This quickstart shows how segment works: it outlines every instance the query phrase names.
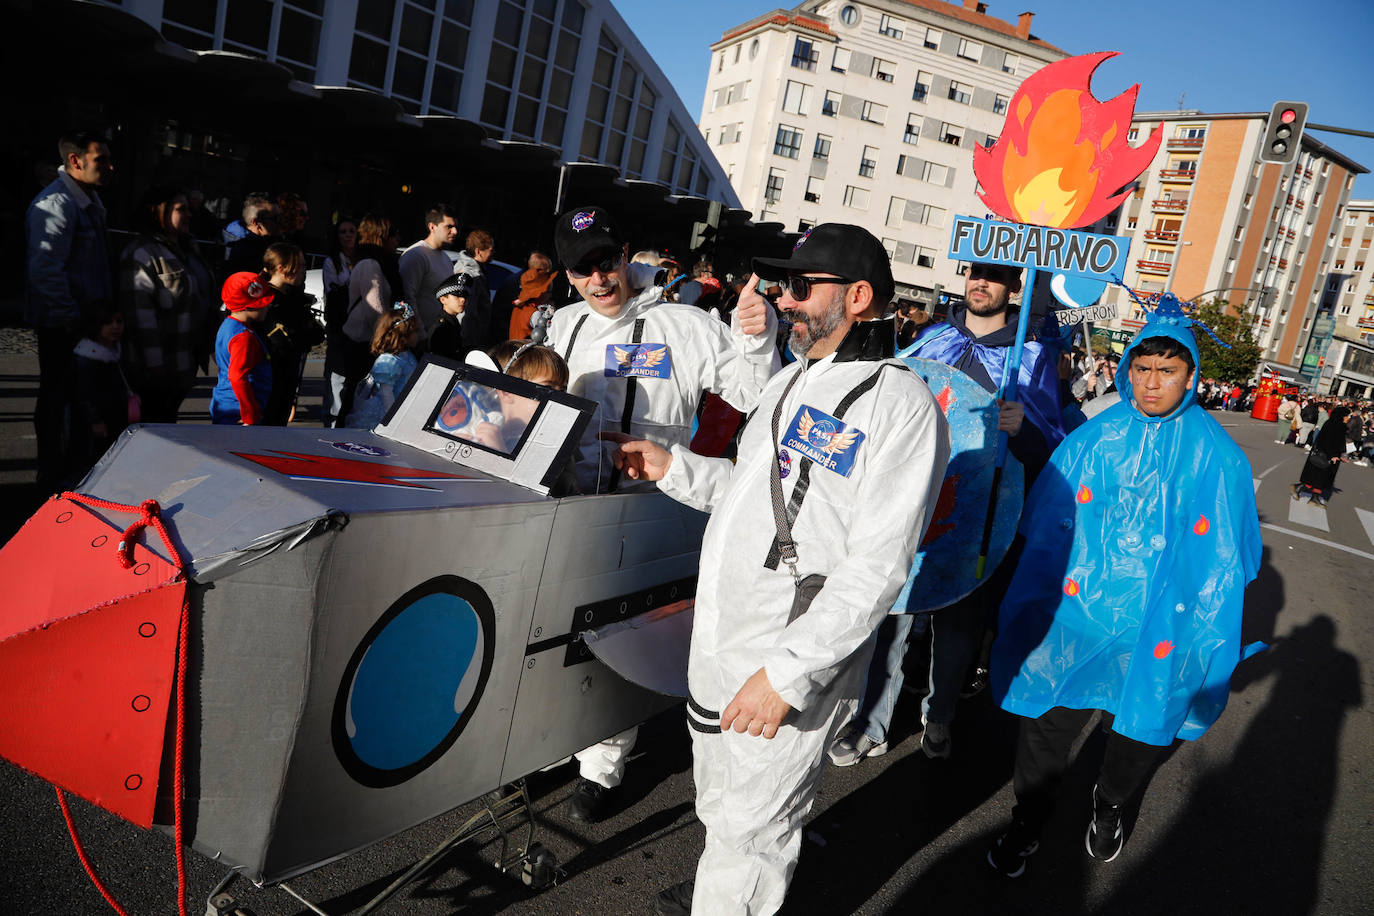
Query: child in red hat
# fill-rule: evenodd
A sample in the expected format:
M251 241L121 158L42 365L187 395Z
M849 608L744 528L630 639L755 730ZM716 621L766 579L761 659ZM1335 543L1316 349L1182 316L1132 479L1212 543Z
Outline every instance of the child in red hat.
M272 386L272 370L263 341L251 326L262 321L274 296L272 288L260 274L245 271L231 274L222 287L223 303L229 314L222 323L216 338L215 357L219 370L218 380L211 399L210 411L213 424L254 425L262 422L263 410Z

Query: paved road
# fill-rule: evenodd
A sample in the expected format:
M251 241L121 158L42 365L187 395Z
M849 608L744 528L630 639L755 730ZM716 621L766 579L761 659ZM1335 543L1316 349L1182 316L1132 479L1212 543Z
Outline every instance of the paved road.
M1156 772L1140 810L1130 814L1127 847L1114 864L1093 863L1082 850L1086 811L1101 736L1088 739L1039 853L1023 880L997 880L982 863L982 848L1008 818L1014 725L981 695L961 705L952 761L928 761L917 749L918 696L906 695L898 712L896 746L886 757L825 774L788 908L798 914L974 913L1369 914L1374 882L1368 863L1374 798L1368 773L1374 739L1366 659L1374 658L1374 469L1342 467L1337 480L1342 488L1326 511L1294 506L1286 490L1303 463L1299 450L1273 444L1273 426L1235 414L1216 414L1251 458L1265 544L1261 576L1247 591L1247 634L1273 646L1237 670L1229 709L1202 740L1177 747ZM410 890L387 911L420 914L640 914L652 912L652 894L691 873L703 836L693 816L689 750L680 716L668 713L646 724L626 782L623 812L591 829L568 822L560 810L576 778L568 765L530 780L540 840L559 855L566 874L557 886L535 895L491 870L491 846L453 852L436 875ZM80 869L48 785L8 765L0 765L0 912L8 914L95 914L107 909ZM88 850L115 893L132 913L172 913L175 885L172 844L75 800L73 810ZM292 883L331 914L359 905L477 810L470 804ZM33 439L29 423L36 372L32 356L0 353L0 531L8 537L32 508ZM307 912L278 888L255 888L241 880L230 888L239 905L261 916ZM197 914L223 870L192 853L191 900ZM188 407L203 423L207 388ZM306 409L317 412L318 388L310 383Z

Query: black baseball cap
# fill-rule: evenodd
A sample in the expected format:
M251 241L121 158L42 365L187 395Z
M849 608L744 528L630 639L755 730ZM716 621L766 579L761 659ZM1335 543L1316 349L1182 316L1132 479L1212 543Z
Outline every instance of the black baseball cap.
M872 286L877 300L884 305L891 302L895 289L889 258L879 239L862 227L850 224L825 223L808 230L795 244L791 257L785 259L771 258L753 258L752 265L754 273L766 280L785 280L789 274L816 272L833 274L853 282L864 280Z
M555 232L555 246L560 261L564 268L574 268L589 261L593 255L622 249L624 245L613 218L605 209L595 206L576 207L565 212L557 221Z

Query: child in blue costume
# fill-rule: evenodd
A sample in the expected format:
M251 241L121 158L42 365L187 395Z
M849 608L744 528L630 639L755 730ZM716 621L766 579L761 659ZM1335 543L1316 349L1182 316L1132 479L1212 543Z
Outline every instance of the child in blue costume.
M1022 873L1052 807L1072 744L1099 709L1110 730L1085 842L1089 855L1110 862L1122 849L1121 806L1142 787L1163 750L1177 738L1195 740L1217 719L1226 704L1232 670L1254 647L1241 647L1242 592L1260 568L1261 542L1250 467L1240 448L1196 401L1199 358L1191 322L1172 295L1167 293L1125 352L1116 379L1122 400L1078 428L1059 446L1031 491L1021 520L1025 546L1002 608L991 668L992 697L1005 709L1023 717L1013 778L1017 801L1011 826L988 851L989 865L1011 878Z
M231 274L222 287L222 300L229 314L222 323L216 337L215 358L219 371L217 384L212 394L210 409L212 423L255 425L261 423L272 386L272 369L263 341L251 326L261 323L274 297L271 286L257 273L244 271Z
M418 365L413 349L418 345L421 334L420 323L411 306L403 302L397 302L391 311L378 318L371 345L372 352L376 355L370 371L358 384L353 403L346 425L350 428L372 429L381 423L408 382Z

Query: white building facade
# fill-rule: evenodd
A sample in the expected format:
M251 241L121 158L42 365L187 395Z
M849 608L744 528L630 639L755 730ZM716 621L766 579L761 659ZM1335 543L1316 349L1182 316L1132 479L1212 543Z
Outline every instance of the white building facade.
M453 116L480 124L494 140L537 143L555 149L564 162L595 162L618 168L622 177L661 183L677 194L700 196L738 207L737 198L670 83L608 0L179 0L101 0L143 19L169 41L198 52L246 54L287 67L303 85L368 89L396 100L409 116Z
M972 148L992 141L1001 130L1011 95L1029 74L1066 53L1030 35L1031 14L1023 14L1016 26L990 16L977 0L876 0L860 3L843 0L813 0L788 10L777 10L730 30L714 45L699 127L755 222L780 222L787 231L802 231L822 221L862 225L882 239L890 256L899 299L924 302L937 285L960 292L959 266L946 258L950 220L957 214L985 215L986 207L975 195Z

